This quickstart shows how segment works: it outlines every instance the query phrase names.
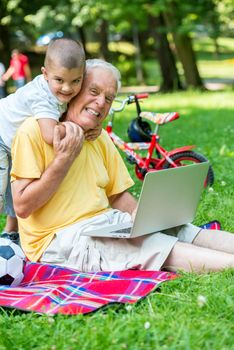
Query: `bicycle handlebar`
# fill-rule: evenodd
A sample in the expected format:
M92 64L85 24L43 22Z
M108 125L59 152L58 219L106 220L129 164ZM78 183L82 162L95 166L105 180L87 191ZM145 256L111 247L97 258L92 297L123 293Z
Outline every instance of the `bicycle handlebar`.
M141 93L143 94L138 94L134 96L138 99L142 99L150 97L149 96L149 94L147 93Z
M110 112L119 112L123 110L126 104L130 104L136 102L136 98L137 100L139 99L148 98L149 95L146 93L141 93L143 94L131 95L129 96L123 100L117 98L113 101L121 103L120 107L114 108L115 107L111 107Z

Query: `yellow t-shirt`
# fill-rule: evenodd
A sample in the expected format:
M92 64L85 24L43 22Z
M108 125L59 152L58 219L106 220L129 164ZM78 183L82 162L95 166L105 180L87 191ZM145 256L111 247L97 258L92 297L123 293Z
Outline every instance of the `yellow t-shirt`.
M109 205L108 197L122 192L132 186L133 182L119 153L110 139L108 134L103 130L101 136L94 141L85 141L81 152L72 165L57 191L45 205L25 219L18 218L21 243L27 257L32 261L38 261L45 250L53 238L55 232L62 228L74 223L91 217L101 213L107 210ZM44 171L54 159L54 154L53 147L45 143L41 135L39 126L36 120L32 118L28 118L19 129L13 144L12 155L13 160L11 173L12 181L17 178L39 178Z

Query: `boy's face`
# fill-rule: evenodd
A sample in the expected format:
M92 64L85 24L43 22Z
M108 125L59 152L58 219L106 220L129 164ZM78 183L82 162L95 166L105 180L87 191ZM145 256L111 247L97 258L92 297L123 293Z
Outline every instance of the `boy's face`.
M52 63L48 68L42 67L42 72L44 76L48 83L50 89L53 95L62 103L69 103L73 97L75 97L79 92L81 88L83 79L84 70L84 66L78 68L74 68L70 69L62 67L55 63Z

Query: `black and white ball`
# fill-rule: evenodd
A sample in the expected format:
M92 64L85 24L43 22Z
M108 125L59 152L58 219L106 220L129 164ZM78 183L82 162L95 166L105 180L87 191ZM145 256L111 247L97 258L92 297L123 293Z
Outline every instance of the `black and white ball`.
M23 272L25 261L25 256L21 248L10 240L6 238L0 238L0 285L6 285L15 286L19 285L22 280L24 276Z

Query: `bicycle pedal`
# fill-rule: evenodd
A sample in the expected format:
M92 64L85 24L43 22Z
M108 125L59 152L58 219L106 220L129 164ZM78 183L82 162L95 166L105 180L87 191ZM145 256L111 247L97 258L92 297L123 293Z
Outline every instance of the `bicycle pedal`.
M126 160L131 164L136 164L136 161L133 156L129 155L127 157L126 155Z

